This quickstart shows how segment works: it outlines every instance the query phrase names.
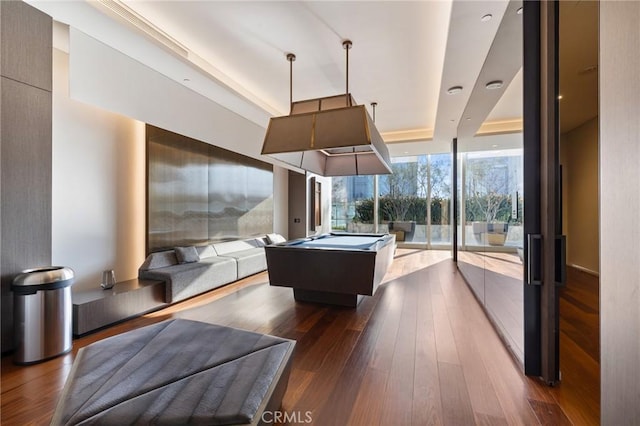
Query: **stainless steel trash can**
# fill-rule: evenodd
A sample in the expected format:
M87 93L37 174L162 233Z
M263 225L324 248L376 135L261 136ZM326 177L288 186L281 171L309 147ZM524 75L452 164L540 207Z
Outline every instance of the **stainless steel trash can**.
M16 352L14 356L14 362L20 364L27 364L42 361L69 352L72 347L72 308L71 287L74 277L74 271L68 267L54 266L26 270L14 278L11 288L14 294L14 333L16 341Z

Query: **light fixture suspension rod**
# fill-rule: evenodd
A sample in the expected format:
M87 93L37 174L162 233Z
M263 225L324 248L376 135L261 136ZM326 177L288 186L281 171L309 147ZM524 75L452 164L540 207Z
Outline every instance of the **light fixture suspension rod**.
M290 114L291 114L293 107L293 99L292 95L293 85L292 81L293 77L293 63L296 59L296 55L292 53L288 53L286 57L290 64Z
M346 92L347 106L352 106L350 105L349 94L349 50L350 50L352 46L352 42L348 39L343 41L343 47L346 51Z
M373 102L371 103L372 109L372 115L373 121L375 124L376 118L376 110L377 102Z

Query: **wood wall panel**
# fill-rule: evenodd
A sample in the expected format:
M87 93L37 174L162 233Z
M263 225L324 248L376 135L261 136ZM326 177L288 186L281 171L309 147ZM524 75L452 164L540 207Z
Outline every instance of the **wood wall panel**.
M600 163L601 213L600 218L601 240L600 248L601 308L601 418L603 425L623 425L640 424L640 382L637 377L640 363L640 122L640 56L637 49L640 44L640 2L617 2L601 1L600 6L600 62L599 75L600 97Z

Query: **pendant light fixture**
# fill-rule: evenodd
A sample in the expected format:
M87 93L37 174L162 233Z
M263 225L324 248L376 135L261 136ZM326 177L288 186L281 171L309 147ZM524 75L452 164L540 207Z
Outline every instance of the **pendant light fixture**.
M349 92L349 52L353 43L349 40L344 40L342 44L346 52L346 90L344 94L321 98L293 102L292 90L293 62L296 56L291 53L287 54L287 59L290 63L290 115L271 118L268 126L263 145L262 153L294 166L322 176L337 176L391 174L391 170L388 149L364 105L357 105Z

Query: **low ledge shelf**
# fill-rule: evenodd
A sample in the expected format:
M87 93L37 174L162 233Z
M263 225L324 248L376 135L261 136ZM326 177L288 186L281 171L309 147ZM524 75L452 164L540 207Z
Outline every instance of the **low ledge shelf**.
M72 323L73 335L77 337L97 330L115 323L159 309L168 305L165 301L165 281L134 278L129 280L116 283L113 288L105 290L100 288L85 290L73 293L72 297L73 301L73 319Z

